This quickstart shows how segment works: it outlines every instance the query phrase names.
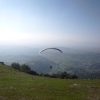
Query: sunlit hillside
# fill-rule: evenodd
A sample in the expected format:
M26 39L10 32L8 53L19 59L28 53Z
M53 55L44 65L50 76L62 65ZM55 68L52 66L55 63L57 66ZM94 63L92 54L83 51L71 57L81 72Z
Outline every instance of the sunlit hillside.
M86 100L99 100L100 98L100 80L98 79L64 79L59 79L43 77L31 75L29 75L25 73L19 72L5 65L1 65L0 63L0 99L3 100L52 100L67 100L65 99L72 100L81 100L79 99Z

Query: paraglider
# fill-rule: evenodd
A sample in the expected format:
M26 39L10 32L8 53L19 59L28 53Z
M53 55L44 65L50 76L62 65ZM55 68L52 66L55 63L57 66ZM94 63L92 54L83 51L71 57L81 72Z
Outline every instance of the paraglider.
M50 66L50 69L52 69L52 66Z
M61 52L62 53L63 53L60 49L56 48L47 48L40 50L39 54L40 53L46 50L51 49L57 50Z
M46 50L51 49L53 49L59 51L63 56L63 53L60 49L56 48L46 48L39 51L39 53L41 53ZM53 67L52 66L48 67L51 69L48 70L52 70Z

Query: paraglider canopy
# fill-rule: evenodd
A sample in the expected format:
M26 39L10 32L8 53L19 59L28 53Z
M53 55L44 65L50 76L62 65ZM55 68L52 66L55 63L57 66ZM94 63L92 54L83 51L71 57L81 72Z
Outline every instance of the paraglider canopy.
M40 50L39 54L40 53L46 50L51 49L57 50L61 52L62 53L63 53L60 49L56 48L47 48Z

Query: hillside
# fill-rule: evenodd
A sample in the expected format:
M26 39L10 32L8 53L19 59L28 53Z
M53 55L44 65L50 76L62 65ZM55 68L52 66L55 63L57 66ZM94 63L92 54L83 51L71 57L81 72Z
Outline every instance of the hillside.
M19 72L5 65L1 65L0 63L0 99L3 100L67 100L65 99L70 100L99 100L100 98L100 79L91 79L93 80L85 79L74 79L76 80L68 79L60 79L50 78L35 76L26 74L26 73Z

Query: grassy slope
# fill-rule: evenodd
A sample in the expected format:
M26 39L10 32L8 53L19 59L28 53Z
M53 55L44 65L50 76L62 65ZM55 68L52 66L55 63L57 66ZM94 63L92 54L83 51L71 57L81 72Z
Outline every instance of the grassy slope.
M91 80L79 79L75 80L67 79L68 80L57 79L42 77L30 75L23 73L17 71L6 66L2 65L0 65L0 100L100 100L100 79Z

